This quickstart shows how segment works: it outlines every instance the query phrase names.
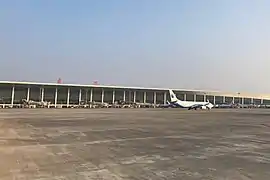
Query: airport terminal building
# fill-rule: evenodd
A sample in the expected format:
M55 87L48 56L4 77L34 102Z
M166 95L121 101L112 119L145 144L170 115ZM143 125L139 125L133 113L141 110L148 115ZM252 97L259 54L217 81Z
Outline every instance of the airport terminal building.
M168 88L156 88L134 87L113 86L99 85L89 85L69 84L47 83L24 82L0 81L0 104L8 105L12 107L17 104L21 103L22 99L24 99L28 101L49 102L55 107L64 105L65 106L77 105L81 102L93 102L108 103L112 104L116 102L121 101L137 103L166 104L167 100L170 100ZM209 101L214 104L228 103L251 104L262 105L260 104L270 105L270 96L240 93L226 93L211 91L190 90L184 89L172 89L180 100L195 101Z

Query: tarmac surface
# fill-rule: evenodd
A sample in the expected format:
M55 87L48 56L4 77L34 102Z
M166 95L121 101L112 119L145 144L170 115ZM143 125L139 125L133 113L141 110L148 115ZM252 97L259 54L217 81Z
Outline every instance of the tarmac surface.
M176 109L1 109L0 114L0 180L18 179L23 180L29 179L50 180L62 179L79 180L89 179L94 180L177 180L181 179L188 180L248 180L252 179L261 180L269 180L270 174L270 110L256 109L234 109L226 110L214 109L210 111L191 111Z

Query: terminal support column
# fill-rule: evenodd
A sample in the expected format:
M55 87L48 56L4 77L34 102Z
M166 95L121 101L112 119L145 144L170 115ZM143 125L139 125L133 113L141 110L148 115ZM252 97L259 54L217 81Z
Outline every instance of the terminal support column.
M254 98L251 98L251 104L254 104Z
M104 89L102 89L101 102L104 103Z
M31 100L30 99L30 87L28 87L27 90L27 101Z
M244 98L242 96L242 103L240 104L244 104Z
M194 100L196 103L196 94L192 95L194 96Z
M78 99L79 102L79 106L81 103L82 91L80 88L79 93L79 101Z
M167 94L168 93L164 92L164 98L163 96L164 104L165 106L167 99Z
M206 102L206 95L204 93L204 102Z
M184 100L185 102L187 98L187 94L184 94Z
M147 94L148 93L144 92L143 103L146 103Z
M67 107L69 107L70 97L70 88L68 88L67 97Z
M93 89L91 89L90 94L90 101L92 104L93 98Z
M226 101L226 97L224 95L223 97L223 103L227 102Z
M156 105L156 92L154 92L154 105Z
M14 102L15 88L15 86L12 86L11 99L11 106L13 106Z
M235 97L233 95L232 99L233 97L232 102L234 105L235 101Z
M125 103L126 99L126 91L124 89L123 94L123 100Z
M56 108L57 106L57 99L58 93L58 89L56 87L55 92L55 99L54 104Z
M44 88L41 88L41 102L44 102Z
M216 104L216 96L214 94L213 99L213 104Z
M112 101L113 105L115 101L115 90L113 90Z
M133 95L134 95L133 99L134 97L133 102L136 103L136 92L135 90Z
M263 98L262 100L261 98L261 104L265 103L264 102Z

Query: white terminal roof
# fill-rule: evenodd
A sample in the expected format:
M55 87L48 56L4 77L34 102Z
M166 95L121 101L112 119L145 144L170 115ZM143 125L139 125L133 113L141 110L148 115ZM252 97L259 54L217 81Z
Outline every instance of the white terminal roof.
M269 99L270 101L270 94L256 94L237 92L233 92L235 93L229 92L214 91L204 90L182 89L166 88L156 88L136 87L117 86L107 85L94 85L74 84L70 84L50 83L33 82L15 81L0 81L0 84L29 85L48 86L56 86L75 87L88 87L103 88L122 89L128 89L143 90L147 90L166 91L170 89L171 89L175 91L179 91L190 92L200 94L212 95L223 96L228 96L252 98L265 99Z

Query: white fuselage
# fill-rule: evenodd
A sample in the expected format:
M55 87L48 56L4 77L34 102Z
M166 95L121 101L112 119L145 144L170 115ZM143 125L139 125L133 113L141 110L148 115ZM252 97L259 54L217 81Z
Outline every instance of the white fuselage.
M187 101L183 101L177 100L179 101L175 102L181 106L186 107L186 108L191 107L195 105L205 105L209 103L207 102L199 102Z
M172 104L174 104L180 106L178 107L187 108L197 108L197 107L202 109L206 109L206 108L210 109L214 107L213 106L211 103L207 102L199 102L187 101L183 101L177 100L177 101Z

